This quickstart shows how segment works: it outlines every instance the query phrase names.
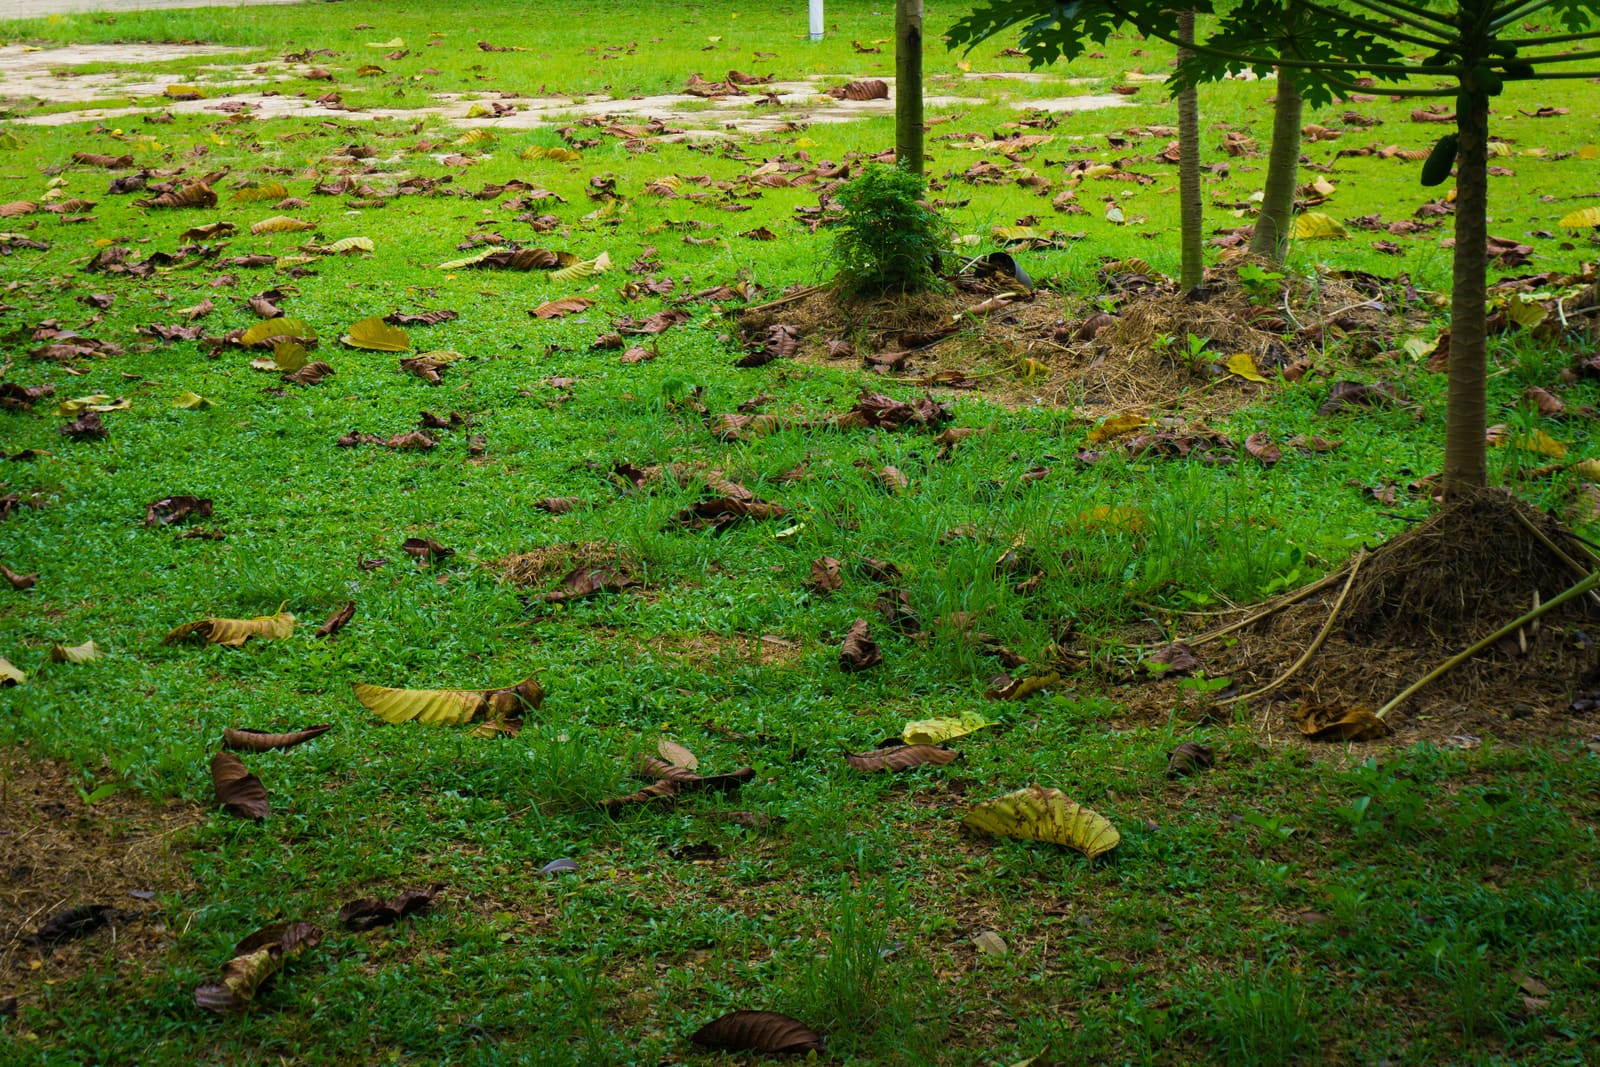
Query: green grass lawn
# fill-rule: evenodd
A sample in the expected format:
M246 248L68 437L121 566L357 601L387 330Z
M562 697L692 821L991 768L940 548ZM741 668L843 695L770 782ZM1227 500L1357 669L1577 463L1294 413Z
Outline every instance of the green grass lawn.
M760 184L767 160L815 166L893 147L889 117L677 142L569 122L475 136L435 115L258 119L207 109L156 122L170 98L86 100L134 112L97 123L36 124L77 104L0 101L0 202L88 205L0 218L0 263L0 382L56 388L30 411L0 411L0 495L19 494L0 526L0 561L38 584L0 592L0 654L29 677L0 691L0 743L68 763L82 786L199 807L177 839L197 888L109 903L164 931L160 952L129 961L105 931L74 945L71 967L13 939L0 986L21 1003L0 1025L0 1063L718 1063L686 1035L735 1008L786 1011L825 1034L828 1060L865 1064L1284 1063L1585 1063L1600 1036L1600 896L1595 883L1600 772L1593 720L1540 740L1313 747L1253 733L1248 710L1198 719L1180 692L1163 720L1128 715L1125 690L1088 671L1017 703L984 698L1002 664L953 619L959 614L1042 672L1060 645L1113 646L1143 619L1241 603L1306 582L1429 512L1404 484L1439 469L1444 381L1425 364L1449 270L1448 228L1299 243L1284 270L1406 273L1418 292L1404 344L1359 361L1331 345L1322 377L1264 387L1255 403L1214 414L1203 388L1179 406L1230 437L1326 435L1343 447L1272 466L1116 458L1078 463L1091 423L1076 407L1029 402L1031 373L971 327L952 344L996 389L938 394L970 436L943 454L932 430L799 427L727 442L701 419L746 404L800 423L846 412L865 388L912 400L923 391L840 363L782 360L751 370L721 304L678 301L697 290L749 281L767 298L832 278L828 233L801 225L817 189ZM827 85L892 74L892 4L833 0L826 42L806 41L803 7L353 2L0 21L0 40L42 47L124 41L199 41L248 49L226 61L288 73L272 90L402 111L462 93L483 104L658 94L735 70ZM1153 81L1116 110L1059 113L1019 164L981 144L1039 115L1014 106L1110 88L1168 68L1166 47L1119 37L1098 57L1040 82L978 75L1027 71L998 41L964 58L929 44L930 116L929 176L975 255L1018 221L1083 237L1017 255L1078 320L1098 305L1100 264L1134 256L1176 274L1176 168L1159 160L1174 113ZM1533 246L1532 262L1493 275L1592 272L1600 245L1557 223L1595 191L1596 87L1567 82L1498 97L1490 233ZM1383 97L1307 115L1344 135L1304 145L1334 218L1403 220L1436 197L1404 159L1337 154L1370 145L1427 150L1441 129ZM1562 380L1578 349L1512 332L1493 341L1490 420L1558 439L1569 462L1600 456L1595 379ZM353 699L349 685L491 690L535 674L547 695L517 737L475 738L468 727L383 724ZM1122 845L1097 861L1051 844L971 837L960 830L968 807L1035 782L1111 819ZM1238 81L1202 91L1203 122L1211 228L1247 224L1265 160L1217 151L1228 131L1269 137L1271 83ZM203 1013L191 997L252 930L292 919L325 929L238 1017ZM313 330L332 377L302 386L250 365L272 351L150 336L149 327L201 325L207 339L262 322L247 300L268 299ZM605 542L642 585L561 605L542 602L565 566L530 590L499 580L501 558L579 542ZM287 730L335 725L295 750L243 756L273 801L260 824L216 809L208 767L225 727ZM607 812L601 801L640 788L630 769L665 736L690 747L707 774L753 768L741 790ZM963 761L891 775L856 772L843 761L920 719L966 713L1000 724L952 741ZM129 155L155 181L221 172L210 209L140 208L83 154ZM704 471L719 471L786 514L698 532L672 519L706 495ZM180 623L278 613L299 617L293 637L238 648L161 642ZM613 264L588 276L444 266L501 241ZM444 882L432 908L368 934L335 922L344 902ZM1536 504L1564 509L1581 475L1528 476L1546 457L1494 449L1490 477ZM1331 417L1316 413L1333 378L1400 383L1420 407ZM443 308L460 317L407 329L410 352L359 350L339 341L359 319ZM591 344L617 322L681 305L689 320L629 342L657 353L639 364ZM860 559L892 561L927 634L896 634ZM424 452L335 442L355 430L385 439L416 429L422 411L463 418ZM129 405L103 413L104 440L66 439L55 404L96 394ZM1053 208L1065 163L1083 158L1155 179L1081 182L1076 215ZM855 619L869 619L883 663L842 673L839 644ZM63 363L32 357L54 328L121 347ZM147 528L146 505L179 494L212 499L212 516ZM227 102L226 79L189 58L153 74ZM983 160L1048 176L1049 191L961 178ZM1166 754L1185 740L1214 747L1214 768L1169 780ZM1529 384L1560 392L1572 416L1547 419L1516 403ZM637 490L612 473L621 464L695 467ZM155 265L147 277L87 270L110 247ZM430 350L460 353L432 385L397 362ZM996 561L1018 545L1038 559L1043 581L1023 584ZM805 581L819 557L842 560L843 588L823 595ZM50 646L94 640L104 654L81 665L48 662ZM406 538L433 538L455 554L425 566L401 549ZM349 599L355 619L326 641L312 630ZM529 309L577 295L594 305L550 320ZM283 213L311 228L252 235L251 225ZM910 483L889 494L870 475L888 464ZM667 296L624 291L649 277L675 281ZM1139 523L1086 521L1107 506L1138 513ZM344 238L369 238L372 251L322 252ZM765 829L720 816L734 810L774 817ZM181 236L225 220L231 236ZM575 160L527 151L579 145ZM930 38L957 13L929 11ZM645 188L676 175L678 197Z

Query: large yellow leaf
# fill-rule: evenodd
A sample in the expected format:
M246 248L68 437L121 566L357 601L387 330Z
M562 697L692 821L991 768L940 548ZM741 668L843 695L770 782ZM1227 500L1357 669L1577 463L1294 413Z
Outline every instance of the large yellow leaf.
M53 663L64 663L81 664L101 657L102 653L92 639L77 646L65 646L57 644L52 646L49 652L49 660Z
M1144 416L1131 413L1123 413L1110 416L1101 423L1090 430L1087 437L1088 443L1099 443L1143 427L1148 422Z
M1548 316L1548 310L1542 301L1519 294L1507 298L1504 308L1507 319L1522 329L1533 329L1543 323ZM1595 224L1600 226L1600 211L1597 211Z
M593 259L579 262L551 273L551 280L558 283L585 278L597 273L601 273L610 269L611 262L607 253L603 252Z
M1593 161L1600 158L1600 145L1590 144L1579 147L1576 153L1576 158L1585 161Z
M558 147L530 146L522 151L521 158L530 161L545 159L560 162L573 162L581 160L581 152L570 148Z
M1226 364L1227 369L1232 373L1246 380L1263 383L1268 383L1269 379L1260 374L1252 354L1247 352L1239 352L1228 357Z
M966 735L996 723L975 712L965 712L958 716L950 717L938 717L910 722L903 728L902 739L907 745L937 745L947 740Z
M350 327L349 332L341 339L346 345L360 349L395 352L407 351L410 347L408 335L403 329L389 325L380 317L374 316L357 322Z
M1144 515L1138 508L1110 505L1099 505L1077 515L1074 524L1085 529L1101 528L1125 530L1132 533L1139 533L1145 528L1146 520Z
M372 239L364 236L353 236L341 239L325 246L306 246L312 251L324 254L341 254L353 251L374 252L375 246Z
M3 657L0 657L0 688L7 686L22 684L26 682L27 674L16 667Z
M252 224L251 231L253 235L298 232L315 228L313 223L283 215L268 218Z
M399 49L404 47L404 42L402 37L397 36L386 42L367 42L366 47L377 49Z
M1343 225L1327 214L1316 212L1304 212L1295 219L1292 236L1297 240L1328 238L1343 238L1347 236L1347 232Z
M230 199L235 202L244 203L259 202L271 200L275 201L285 199L289 194L287 189L282 183L270 182L237 190Z
M275 614L245 620L218 618L208 618L185 624L171 631L163 640L163 644L170 644L198 636L207 643L241 648L252 636L264 640L285 639L292 635L296 620L292 613L281 611Z
M1113 849L1120 843L1120 834L1107 819L1069 799L1058 790L1035 785L974 806L962 820L963 825L974 830L998 836L1045 841L1076 849L1092 859Z
M1566 228L1574 228L1578 229L1600 227L1600 207L1591 207L1573 211L1560 220L1559 225Z
M272 369L288 373L300 370L308 363L307 349L296 340L285 338L277 341L273 347Z
M492 131L480 127L468 131L459 137L452 143L457 146L469 146L486 142L493 142L496 138Z
M516 686L501 689L472 691L460 690L420 690L391 688L362 683L352 683L352 690L358 701L385 721L396 724L412 721L428 724L462 725L485 713L492 713L501 727L497 732L514 732L505 728L506 722L520 719L523 707L536 707L542 702L543 692L536 679L531 676Z
M198 410L211 406L213 402L207 398L191 391L184 391L175 400L173 406L180 409L189 410Z
M290 317L281 317L260 321L245 330L237 342L244 347L252 347L270 342L276 351L277 344L283 339L296 339L304 341L317 339L315 331L304 321Z
M1592 458L1577 462L1571 468L1574 474L1586 481L1600 483L1600 459Z

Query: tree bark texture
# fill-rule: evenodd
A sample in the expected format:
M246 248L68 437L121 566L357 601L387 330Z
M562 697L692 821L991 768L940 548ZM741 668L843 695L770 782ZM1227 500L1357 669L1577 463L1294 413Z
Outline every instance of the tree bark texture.
M896 83L895 87L896 141L895 145L897 165L919 175L924 172L923 57L923 0L896 0Z
M1277 92L1274 107L1273 131L1261 208L1257 216L1250 251L1280 263L1284 260L1291 231L1301 135L1302 98L1289 71L1279 68L1277 75Z
M1454 227L1453 274L1443 486L1447 499L1460 497L1486 485L1486 287L1488 94L1470 79L1458 101L1457 117L1458 151Z
M1181 249L1180 287L1185 293L1201 285L1203 273L1203 238L1198 99L1195 87L1191 86L1178 94L1179 186ZM1192 9L1179 12L1179 38L1187 45L1193 45L1196 15ZM1181 46L1178 53L1181 60L1191 53Z

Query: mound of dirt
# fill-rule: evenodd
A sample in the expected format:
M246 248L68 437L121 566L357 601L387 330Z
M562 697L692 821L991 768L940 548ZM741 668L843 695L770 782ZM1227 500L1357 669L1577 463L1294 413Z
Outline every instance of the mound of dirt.
M120 793L85 804L75 785L81 779L62 765L33 757L23 749L0 748L0 1006L15 998L27 1003L46 985L59 983L110 963L124 976L138 974L168 951L177 934L166 925L158 899L194 890L194 882L182 857L182 831L201 820L199 809L175 801L164 804Z
M1250 377L1297 379L1333 361L1365 361L1397 347L1419 314L1404 283L1358 272L1330 272L1313 279L1285 275L1242 256L1207 272L1204 286L1187 294L1141 260L1106 261L1097 272L1102 288L1093 301L1074 293L1025 288L1005 274L953 276L946 291L857 299L834 287L809 287L737 313L739 330L755 346L776 326L790 326L799 341L796 359L825 363L851 361L906 383L980 390L1000 402L1071 404L1092 416L1109 412L1187 408L1193 413L1217 414L1256 398L1266 386Z
M1206 713L1230 712L1229 699L1272 687L1247 703L1265 734L1295 734L1294 722L1309 709L1374 711L1445 660L1570 587L1600 561L1558 521L1496 490L1452 503L1364 556L1309 596L1242 610L1233 630L1224 625L1191 641L1205 675L1230 679L1230 687ZM1402 741L1430 740L1469 743L1482 736L1595 735L1600 730L1600 597L1593 594L1570 601L1451 670L1395 709L1384 721ZM1135 686L1128 692L1130 712L1139 718L1164 717L1185 700L1177 679ZM1298 662L1326 630L1324 641L1303 665Z

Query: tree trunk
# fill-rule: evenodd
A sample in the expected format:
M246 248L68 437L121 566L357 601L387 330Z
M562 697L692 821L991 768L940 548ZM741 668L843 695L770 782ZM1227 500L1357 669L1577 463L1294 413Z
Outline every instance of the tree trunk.
M1458 498L1486 485L1486 246L1488 94L1470 78L1458 100L1457 131L1459 139L1454 227L1453 276L1443 486L1446 499Z
M1178 97L1179 183L1181 250L1180 289L1187 292L1201 286L1203 269L1202 226L1202 208L1198 100L1196 88L1192 86L1181 91ZM1195 13L1192 9L1179 12L1179 37L1187 46L1194 43ZM1193 53L1181 46L1178 53L1180 61Z
M1277 75L1278 86L1274 108L1273 131L1262 203L1255 225L1250 251L1281 263L1285 258L1292 222L1301 134L1302 98L1289 71L1279 69Z
M896 0L896 84L895 88L896 136L895 148L897 165L918 175L924 172L924 136L922 54L924 0Z

